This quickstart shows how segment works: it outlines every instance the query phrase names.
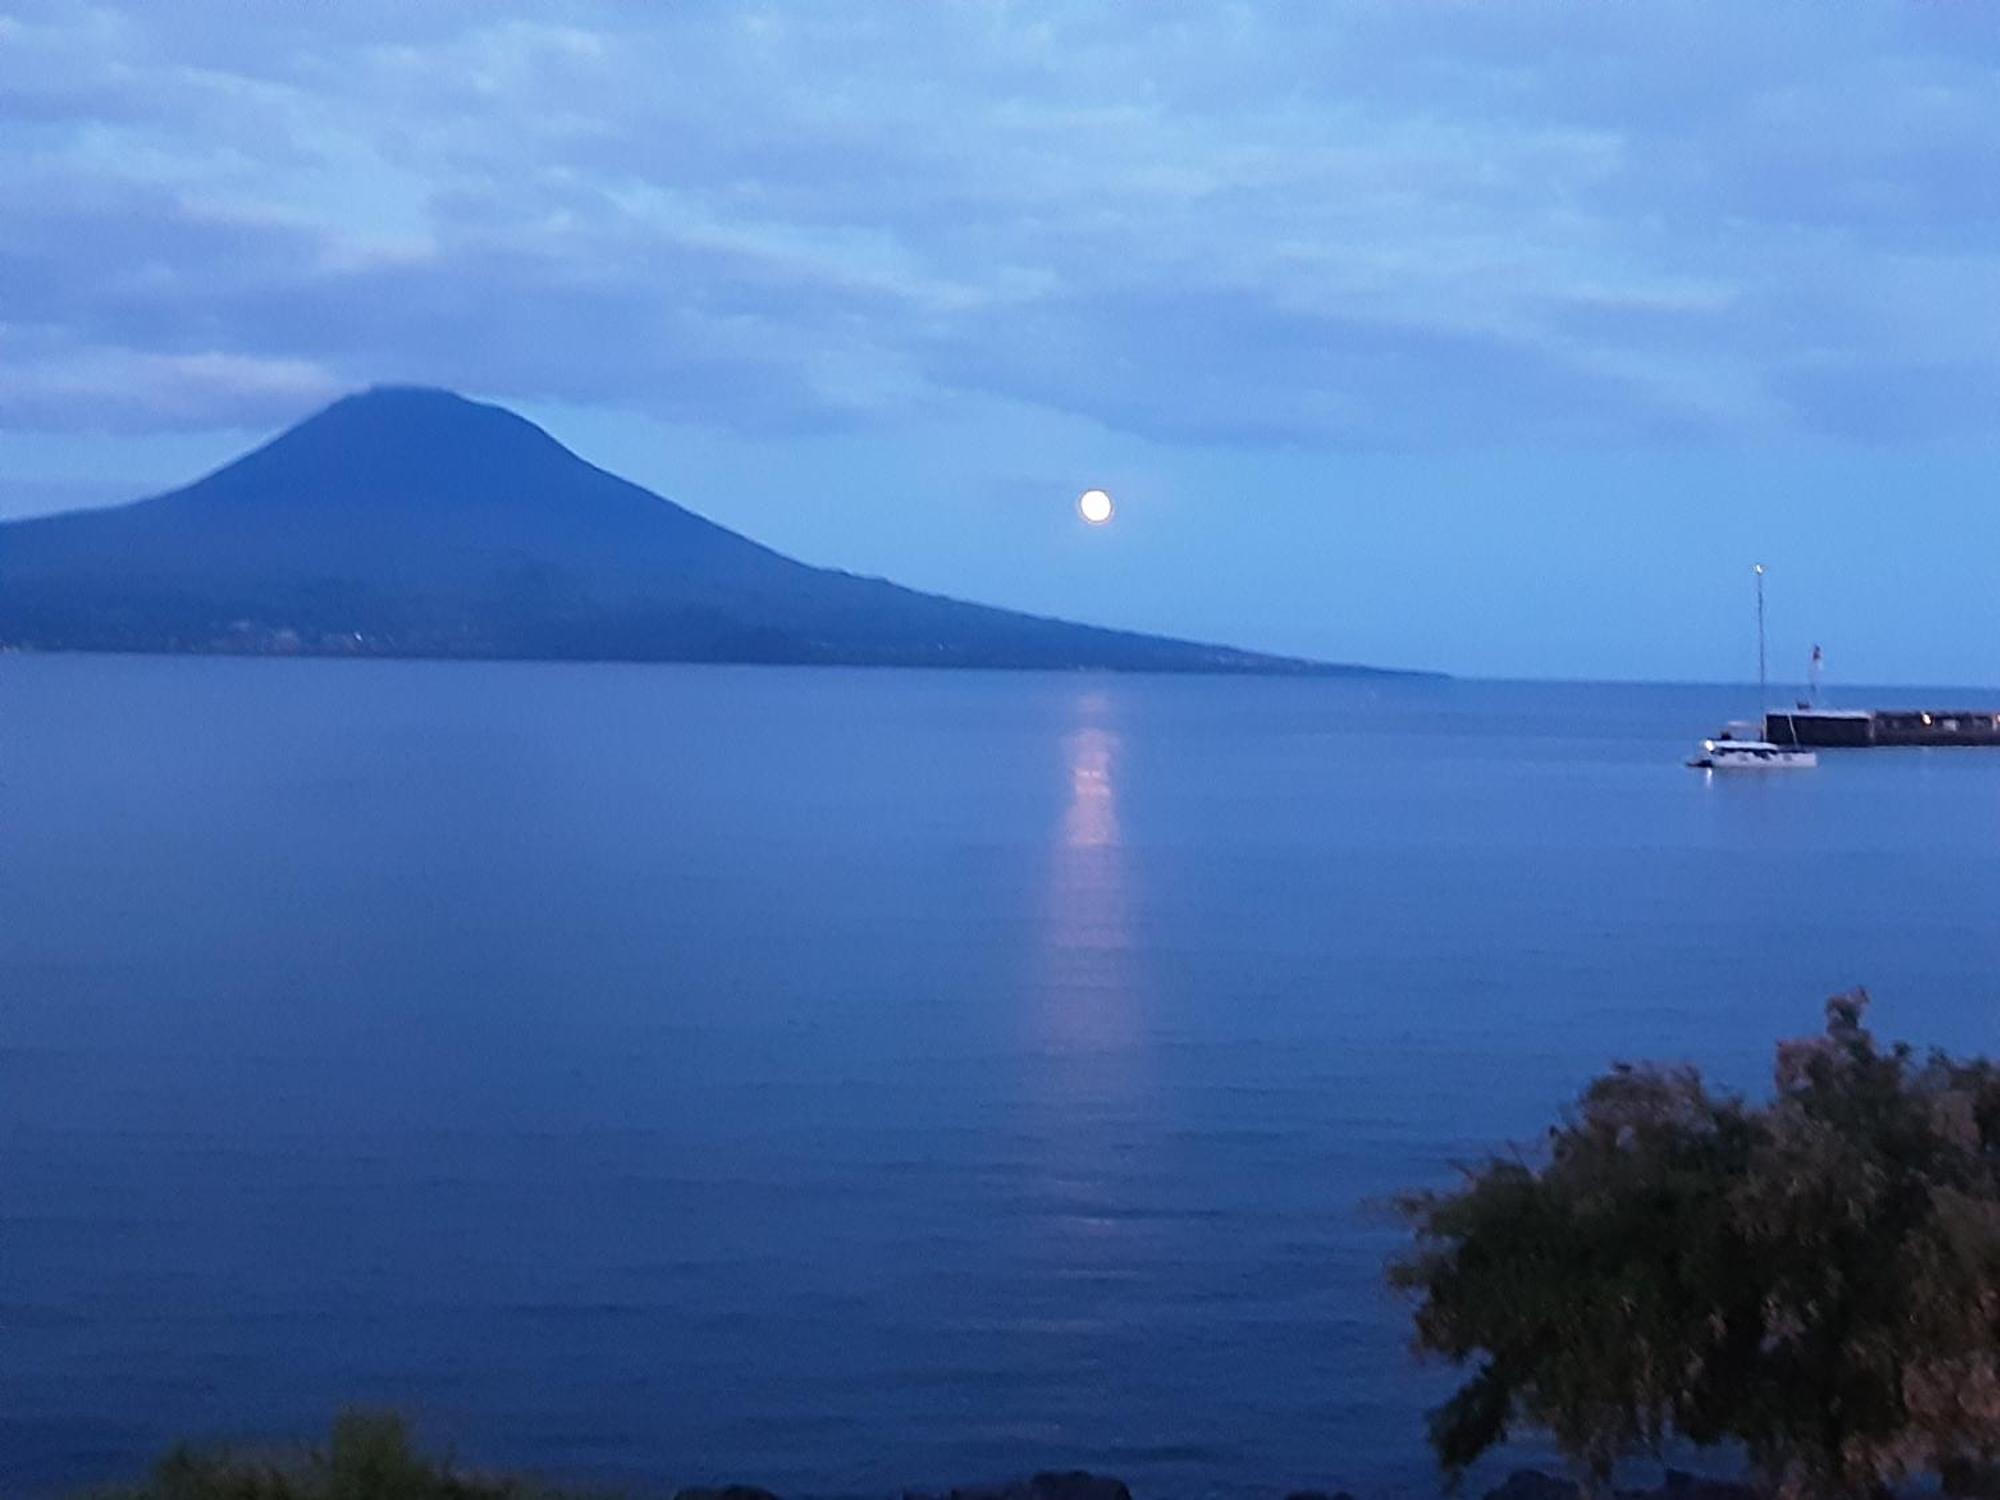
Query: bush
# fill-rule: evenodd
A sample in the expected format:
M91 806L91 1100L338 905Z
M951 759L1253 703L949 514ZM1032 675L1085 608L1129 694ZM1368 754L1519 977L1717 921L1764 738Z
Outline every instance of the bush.
M449 1464L424 1458L413 1446L405 1423L395 1415L347 1412L335 1421L328 1447L291 1458L266 1457L178 1448L160 1461L147 1485L111 1493L104 1500L560 1500L555 1496L515 1481L476 1479L455 1474Z
M1602 1489L1621 1457L1658 1453L1665 1439L1740 1444L1760 1481L1789 1500L1863 1496L1909 1478L1936 1477L1949 1493L1993 1494L2000 1457L2000 1074L1991 1063L1880 1048L1861 1022L1868 999L1859 993L1829 1001L1825 1034L1779 1046L1774 1097L1762 1106L1710 1092L1695 1071L1623 1066L1593 1083L1550 1139L1544 1160L1494 1159L1467 1173L1459 1189L1400 1200L1416 1244L1390 1266L1390 1282L1413 1296L1418 1349L1475 1370L1429 1421L1433 1450L1452 1479L1518 1424L1546 1430L1592 1488Z

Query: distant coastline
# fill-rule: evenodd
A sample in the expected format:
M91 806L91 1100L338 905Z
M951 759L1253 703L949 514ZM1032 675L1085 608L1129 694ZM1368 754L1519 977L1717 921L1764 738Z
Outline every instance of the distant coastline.
M0 643L0 657L101 657L429 663L824 668L856 670L964 673L1017 673L1138 676L1226 676L1445 683L1460 680L1448 672L1270 657L1268 665L1153 664L1129 666L1109 664L1052 665L1045 662L900 660L876 657L674 656L595 654L569 655L361 648L349 649L299 645L174 644L170 645Z

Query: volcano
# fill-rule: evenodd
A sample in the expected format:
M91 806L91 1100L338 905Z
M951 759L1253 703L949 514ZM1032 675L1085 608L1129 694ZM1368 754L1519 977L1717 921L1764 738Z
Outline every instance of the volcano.
M317 654L1269 673L1370 671L1061 621L947 598L793 560L582 460L538 427L509 411L433 389L377 388L341 400L190 486L123 506L0 525L0 644L24 649Z

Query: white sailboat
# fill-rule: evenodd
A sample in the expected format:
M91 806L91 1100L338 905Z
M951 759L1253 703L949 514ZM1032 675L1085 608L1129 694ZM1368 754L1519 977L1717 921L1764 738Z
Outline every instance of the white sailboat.
M1764 589L1764 565L1756 564L1754 570L1756 582L1759 674L1759 706L1763 722L1755 726L1733 723L1712 738L1703 741L1700 752L1686 763L1691 767L1706 771L1763 770L1811 768L1817 765L1817 753L1796 743L1796 728L1792 726L1793 743L1780 745L1766 738L1770 716L1766 707L1767 699ZM1791 727L1790 716L1784 720Z

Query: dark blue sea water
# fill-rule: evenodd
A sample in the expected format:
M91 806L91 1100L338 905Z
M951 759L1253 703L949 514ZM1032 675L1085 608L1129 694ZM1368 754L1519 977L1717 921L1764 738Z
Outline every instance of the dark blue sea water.
M1253 1495L1309 1483L1385 1495L1434 1493L1419 1422L1449 1373L1415 1368L1379 1265L1398 1235L1371 1201L1544 1124L1593 1071L1622 1056L1687 1059L1755 1087L1776 1037L1814 1029L1828 992L1869 984L1881 1030L1967 1049L2000 1047L2000 751L1831 753L1817 772L1715 782L1680 767L1693 739L1752 704L1745 690L732 669L0 657L0 1493L38 1495L127 1474L176 1435L305 1435L343 1403L396 1404L467 1457L641 1489L736 1477L803 1494L881 1492L1067 1464L1109 1468L1150 1496Z

